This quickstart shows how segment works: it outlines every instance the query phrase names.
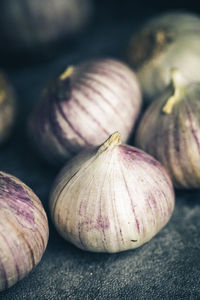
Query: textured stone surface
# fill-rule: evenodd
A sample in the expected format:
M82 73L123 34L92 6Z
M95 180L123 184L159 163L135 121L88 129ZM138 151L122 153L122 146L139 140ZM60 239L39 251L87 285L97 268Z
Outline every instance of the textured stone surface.
M61 299L142 299L200 299L200 192L179 192L177 194L175 211L171 220L165 228L154 238L150 242L135 250L116 254L98 254L81 251L63 240L57 233L50 221L50 240L42 260L38 266L23 280L8 290L0 294L0 299L6 300L39 299L46 299L50 300ZM127 1L129 5L127 9L123 8L122 13L123 17L120 18L120 4L117 5L117 11L109 16L112 8L110 2L103 17L103 5L94 23L86 34L72 47L50 61L40 64L32 64L21 68L7 70L8 74L18 93L18 118L15 130L11 138L0 150L0 169L18 177L31 187L40 198L49 216L47 202L50 189L58 170L51 168L40 160L29 142L26 132L27 128L26 124L28 115L32 109L38 97L39 92L45 82L64 70L68 64L72 64L92 57L111 56L120 58L123 46L127 40L132 30L144 16L141 8L134 9L132 3L132 9L135 19L130 15L131 1ZM153 10L149 7L146 11L146 15L151 14ZM106 5L106 1L101 1ZM128 12L127 17L124 12Z

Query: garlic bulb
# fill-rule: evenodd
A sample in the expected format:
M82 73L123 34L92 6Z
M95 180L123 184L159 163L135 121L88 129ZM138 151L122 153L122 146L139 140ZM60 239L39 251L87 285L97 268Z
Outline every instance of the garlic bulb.
M127 66L120 62L113 59L101 59L88 61L76 67L71 66L62 74L45 90L41 98L39 105L33 114L30 121L30 136L45 159L54 164L64 162L78 152L83 149L98 145L104 141L113 131L120 130L123 142L127 140L131 133L141 107L141 94L138 82L135 75Z
M16 111L15 94L12 88L7 80L3 74L4 73L0 73L0 143L4 142L6 138L10 135L14 123Z
M192 83L188 84L178 69L172 69L172 86L168 89L155 101L150 106L146 111L139 125L136 135L136 145L155 157L165 166L171 176L175 186L185 188L200 188L200 126L200 83Z
M135 33L131 40L128 51L128 61L136 70L137 75L141 84L144 95L149 102L157 96L170 84L170 70L174 67L178 68L185 77L188 82L200 80L200 58L200 20L199 16L187 13L167 13L152 19L145 24L138 33Z
M33 193L34 192L18 179L15 177L0 171L0 291L8 288L20 280L31 271L31 270L40 260L45 250L48 239L48 224L46 215L41 203L37 196Z
M52 44L58 40L71 37L81 30L90 17L92 0L34 0L0 0L0 9L1 13L0 24L1 51L19 52L24 53L42 49L46 45L51 46L47 48L48 53L52 50Z
M79 154L66 165L56 180L50 199L50 210L53 221L59 233L67 240L82 249L97 252L117 252L135 248L140 246L151 239L169 220L174 208L174 194L171 182L163 167L152 157L140 150L120 142L120 134L116 132L98 148L86 153Z

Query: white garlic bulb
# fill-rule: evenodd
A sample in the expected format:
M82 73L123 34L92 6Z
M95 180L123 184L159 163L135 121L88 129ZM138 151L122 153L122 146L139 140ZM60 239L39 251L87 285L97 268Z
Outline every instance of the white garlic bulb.
M190 82L200 80L200 58L200 19L198 16L188 13L173 12L175 13L167 13L154 18L146 23L139 32L134 34L131 40L128 51L128 59L130 64L137 70L137 74L142 87L143 93L146 98L146 100L151 101L165 89L170 82L170 70L175 67L179 69L189 83Z
M174 193L171 181L163 167L152 157L140 150L131 146L121 144L120 139L120 134L116 132L98 148L86 153L78 154L70 163L65 166L56 180L55 184L50 197L50 210L53 221L59 233L67 240L82 249L97 252L118 252L139 247L140 246L151 239L169 220L174 208Z

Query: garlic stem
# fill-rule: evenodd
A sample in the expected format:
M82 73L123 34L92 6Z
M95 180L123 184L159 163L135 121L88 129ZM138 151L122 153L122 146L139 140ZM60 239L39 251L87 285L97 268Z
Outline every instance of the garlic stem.
M58 77L62 80L64 80L71 76L71 75L74 71L74 67L72 66L68 66L70 67L66 67L68 68Z
M100 146L98 150L98 154L100 154L109 149L111 150L114 147L120 144L121 144L121 136L119 132L116 132L114 133Z
M162 110L165 114L169 114L171 113L174 106L178 101L180 101L185 91L185 83L184 79L181 74L179 70L175 68L174 67L171 71L171 80L174 91L174 94L170 97L168 99Z

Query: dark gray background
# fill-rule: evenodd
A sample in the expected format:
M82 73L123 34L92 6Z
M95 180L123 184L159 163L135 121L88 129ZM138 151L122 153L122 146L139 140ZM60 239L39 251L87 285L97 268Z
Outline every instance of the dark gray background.
M59 237L49 219L50 231L50 237L47 249L39 265L23 280L8 290L0 294L0 299L47 299L51 300L58 299L200 299L200 191L177 191L175 210L171 220L161 232L147 244L135 250L116 254L98 254L81 251ZM122 58L124 46L130 35L142 21L156 13L174 8L186 8L198 12L197 4L190 2L181 7L181 1L175 1L167 6L163 2L158 4L155 0L146 5L145 1L135 4L136 1L96 1L96 15L85 33L73 44L69 46L65 43L57 55L44 61L38 57L25 62L21 57L16 62L17 67L12 67L16 64L11 62L10 57L2 58L1 62L18 94L18 114L17 123L12 136L9 140L0 150L0 169L18 177L31 187L40 198L48 214L48 196L53 181L58 171L48 166L39 159L29 142L26 130L27 119L38 97L40 90L47 81L65 69L68 64L73 64L92 57L99 57L108 56Z

